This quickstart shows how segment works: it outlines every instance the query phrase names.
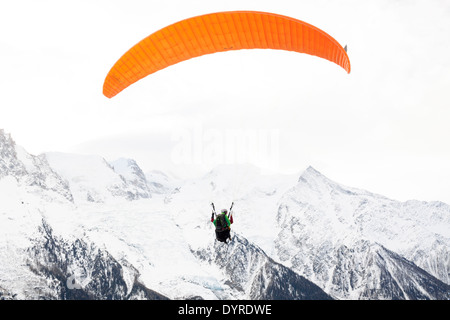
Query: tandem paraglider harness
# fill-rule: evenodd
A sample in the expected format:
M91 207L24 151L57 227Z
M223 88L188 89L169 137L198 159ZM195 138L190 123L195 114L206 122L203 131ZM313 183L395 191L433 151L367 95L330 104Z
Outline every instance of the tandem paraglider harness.
M211 222L213 222L216 228L215 230L216 236L216 238L218 241L227 243L228 238L231 242L230 229L231 231L230 225L233 223L231 211L234 203L232 203L232 204L229 211L227 216L227 210L222 210L222 211L218 216L215 211L215 207L213 203L211 203L213 210L211 217Z

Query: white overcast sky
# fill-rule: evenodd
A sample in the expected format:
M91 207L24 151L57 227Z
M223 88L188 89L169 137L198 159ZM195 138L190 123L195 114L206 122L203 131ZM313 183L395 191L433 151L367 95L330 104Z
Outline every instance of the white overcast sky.
M439 200L450 203L450 0L419 0L413 1L375 0L371 1L229 0L224 1L154 0L72 0L16 0L0 2L0 128L11 134L17 143L33 154L51 151L97 154L111 160L121 157L134 158L145 171L157 169L185 176L200 174L217 164L238 162L238 158L285 173L301 173L309 164L335 181L385 195L398 200ZM337 65L318 58L296 53L270 50L249 50L228 52L191 59L156 73L130 87L112 99L102 96L102 87L105 76L117 59L134 44L160 28L195 15L232 10L267 11L294 17L319 27L347 47L353 71L349 75ZM242 132L255 142L245 150L234 145L232 136Z

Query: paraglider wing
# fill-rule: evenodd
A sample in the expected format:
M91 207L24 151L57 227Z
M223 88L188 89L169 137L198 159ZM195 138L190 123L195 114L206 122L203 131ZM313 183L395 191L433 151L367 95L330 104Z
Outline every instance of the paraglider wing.
M323 31L305 22L289 17L271 13L247 11L233 11L208 14L189 18L170 25L150 35L135 45L118 60L109 72L104 82L103 94L110 99L135 82L157 71L182 61L207 54L232 50L249 49L275 49L299 52L321 57L337 64L350 73L350 61L344 48L333 38Z

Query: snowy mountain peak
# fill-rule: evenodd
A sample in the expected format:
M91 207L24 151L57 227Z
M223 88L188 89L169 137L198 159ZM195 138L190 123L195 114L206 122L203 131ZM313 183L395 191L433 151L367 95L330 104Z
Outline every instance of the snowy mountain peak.
M45 193L45 196L55 199L61 197L65 198L60 200L73 202L73 198L67 184L49 165L45 155L36 156L29 154L26 150L21 147L16 145L10 134L6 134L4 130L0 130L0 179L7 176L15 178L18 184L33 189L34 192Z
M141 178L145 177L141 169L138 165L135 160L126 158L120 158L116 160L111 162L110 162L115 172L123 176L124 178L129 179L133 179L137 177Z
M24 165L17 159L16 145L10 134L5 133L3 129L0 129L0 178L7 175L11 175L17 178L24 175L26 172Z
M329 179L317 170L311 166L309 166L301 175L298 180L299 183L305 183L309 185L317 185L321 184L324 185L324 184L328 185L332 184L334 185L335 183Z
M135 190L135 198L147 198L151 197L150 190L144 173L135 160L126 158L120 158L110 163L113 168L113 170L123 178L127 184L134 186Z
M14 146L15 144L11 136L11 134L5 132L4 129L0 129L0 146L2 147L7 145Z
M308 166L304 173L307 174L309 174L317 176L326 177L323 175L317 170L310 165L311 166Z
M299 193L303 193L304 190L307 189L309 194L311 192L319 193L323 195L328 194L340 194L351 195L358 196L356 195L364 196L380 198L387 200L387 198L381 195L374 194L366 190L349 187L336 182L330 179L311 166L309 166L302 174L298 180L297 188Z
M94 155L83 155L53 152L46 154L50 164L58 174L68 181L73 194L77 202L98 202L100 203L122 199L132 200L151 197L144 175L139 167L134 160L125 159L119 160L115 163L111 164L100 156Z
M364 190L346 187L327 178L310 166L301 176L297 184L283 195L279 203L277 219L280 230L276 240L276 246L279 259L323 288L331 288L326 292L332 292L338 278L336 274L330 277L330 273L343 272L338 270L339 264L348 265L354 260L363 262L378 257L383 250L387 250L414 262L444 283L435 282L435 285L445 292L448 287L449 279L447 274L450 267L448 259L450 244L448 229L450 221L450 206L442 203L427 203L416 201L399 202ZM354 265L339 276L343 282L337 285L340 291L335 293L336 297L357 299L394 298L385 292L377 296L370 291L380 285L367 278L368 274L361 273L362 280L356 275L358 266ZM399 259L394 254L386 254L387 258L394 261L377 262L373 266L372 274L400 273L399 269L409 268L407 264L398 264ZM408 283L397 277L392 286L403 287L403 293L397 293L396 298L405 299L412 298L414 294L408 297L404 295ZM423 276L420 270L414 269L418 278ZM385 269L395 265L396 271ZM345 247L345 256L338 252ZM415 288L419 291L425 292L429 289ZM353 279L347 277L349 272L353 274ZM383 247L382 251L373 249ZM357 282L365 284L356 286ZM444 224L448 230L442 229ZM342 289L345 281L346 288Z

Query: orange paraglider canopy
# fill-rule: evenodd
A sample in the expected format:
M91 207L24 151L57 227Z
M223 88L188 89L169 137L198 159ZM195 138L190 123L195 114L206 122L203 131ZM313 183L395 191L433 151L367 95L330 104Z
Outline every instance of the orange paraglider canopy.
M271 13L247 11L234 11L208 14L186 19L163 28L147 37L135 45L118 60L108 73L103 86L103 94L110 99L135 82L157 71L182 61L207 54L232 50L249 49L275 49L299 52L321 57L337 64L350 73L350 62L345 49L333 38L323 31L305 22L289 17Z

